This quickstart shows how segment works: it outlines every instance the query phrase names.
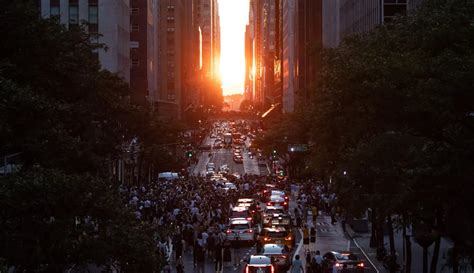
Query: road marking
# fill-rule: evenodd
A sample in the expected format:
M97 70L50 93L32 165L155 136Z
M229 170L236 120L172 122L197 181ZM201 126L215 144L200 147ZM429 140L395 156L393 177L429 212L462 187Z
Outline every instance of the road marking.
M371 260L366 253L359 245L356 239L354 238L352 239L357 247L358 248L360 249L363 254L373 267L377 273L381 273L380 272L373 262Z
M350 249L351 242L349 239L347 242L347 251L351 250Z
M294 260L295 260L295 256L300 254L297 254L300 252L301 248L303 245L303 233L300 228L299 230L298 228L299 235L300 233L300 238L301 238L298 244L298 246L294 254L293 259Z

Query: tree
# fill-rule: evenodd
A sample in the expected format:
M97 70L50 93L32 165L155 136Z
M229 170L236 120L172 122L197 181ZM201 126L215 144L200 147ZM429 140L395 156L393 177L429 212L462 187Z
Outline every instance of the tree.
M0 178L0 246L0 257L4 258L9 266L15 266L17 270L48 272L62 272L71 267L87 266L93 264L107 266L113 263L119 263L121 268L131 267L140 268L144 265L157 269L160 258L154 253L154 243L151 230L137 222L129 211L122 206L119 195L106 181L87 175L68 175L60 171L40 169L36 168L19 174Z
M339 48L324 50L318 86L313 95L312 125L313 157L313 167L338 178L340 199L348 207L360 212L370 207L377 210L382 220L393 214L403 216L405 225L425 219L436 230L435 234L445 234L454 240L457 249L468 249L473 239L473 216L461 209L469 206L468 195L473 194L467 178L472 177L474 128L472 114L474 107L474 73L474 26L472 22L474 4L468 1L455 0L451 1L428 1L417 13L395 19L392 23L381 26L372 32L348 37ZM353 196L364 196L363 202L354 199L348 194L350 190ZM348 177L340 177L341 169L349 172Z
M3 100L1 109L4 127L9 129L2 133L2 152L22 152L25 169L37 164L47 167L54 166L71 171L97 171L102 169L105 159L116 156L120 151L117 147L126 139L137 133L131 131L135 109L128 102L129 91L126 83L118 76L101 69L93 51L102 46L90 43L91 37L83 28L66 29L53 20L46 20L39 18L36 10L29 1L0 1L4 7L0 13L1 32L5 35L0 46L0 59L3 65L0 71L1 87ZM22 92L10 92L19 88Z

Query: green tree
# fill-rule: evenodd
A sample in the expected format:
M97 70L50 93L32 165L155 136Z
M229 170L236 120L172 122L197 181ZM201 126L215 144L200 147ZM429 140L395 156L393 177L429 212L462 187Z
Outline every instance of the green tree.
M470 206L467 196L473 193L468 181L472 174L474 147L474 136L472 112L474 108L474 26L473 22L474 4L469 1L454 0L450 1L429 1L415 14L399 18L369 33L348 37L339 48L324 51L319 84L313 95L312 125L313 157L314 167L321 172L339 177L342 170L348 169L348 177L341 177L338 182L343 201L348 207L362 211L369 207L377 210L382 220L393 214L403 216L413 223L423 220L431 223L438 234L447 234L454 240L458 249L465 249L473 239L473 216L462 208ZM365 198L362 203L349 195L350 190ZM433 262L432 271L436 269Z

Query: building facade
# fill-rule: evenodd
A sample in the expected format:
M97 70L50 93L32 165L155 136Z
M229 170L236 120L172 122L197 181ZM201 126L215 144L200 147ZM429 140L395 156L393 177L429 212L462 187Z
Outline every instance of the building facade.
M159 30L159 12L158 0L130 0L130 57L131 59L130 86L132 93L132 100L136 103L142 104L155 101L159 87L158 74L160 61L159 54L159 38L158 34Z
M98 56L100 63L103 68L119 75L128 83L130 83L130 70L131 66L130 53L130 4L129 0L40 0L40 7L41 16L45 18L57 17L60 23L69 28L78 26L83 23L88 24L88 29L91 34L102 34L96 36L97 42L107 45L107 50L103 49L98 49Z
M297 0L283 0L283 5L282 12L283 10L282 33L282 105L282 113L288 113L293 112L295 108L295 93L297 85L296 82L297 79L296 74L296 66L297 62L296 57L296 8Z

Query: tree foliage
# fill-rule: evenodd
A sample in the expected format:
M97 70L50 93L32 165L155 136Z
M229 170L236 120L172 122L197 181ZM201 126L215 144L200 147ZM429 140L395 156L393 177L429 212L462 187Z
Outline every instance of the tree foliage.
M121 155L122 145L134 138L143 138L147 145L170 140L170 136L162 137L164 133L159 131L158 125L150 124L152 114L147 108L129 104L130 91L126 82L119 76L102 69L95 54L102 45L91 43L91 37L85 30L85 26L67 29L54 20L41 19L31 0L13 1L0 0L0 31L3 35L0 47L0 154L20 153L23 167L18 173L2 177L0 183L0 261L8 266L15 266L18 271L37 272L62 272L71 267L97 265L106 267L116 263L123 270L129 272L151 272L159 268L160 258L155 249L152 229L137 222L120 198L116 185L108 179L107 162Z
M325 50L322 54L322 68L319 75L320 82L314 93L312 116L312 139L314 143L313 163L318 170L336 177L341 198L347 207L359 213L368 208L376 208L385 215L395 214L409 216L415 224L418 219L429 219L434 228L444 232L458 243L467 245L472 244L474 215L464 209L470 206L469 196L474 193L471 184L474 162L474 119L472 115L474 107L474 4L469 1L428 1L417 13L395 19L392 23L381 26L372 32L348 37L339 48ZM340 175L347 170L348 176Z

